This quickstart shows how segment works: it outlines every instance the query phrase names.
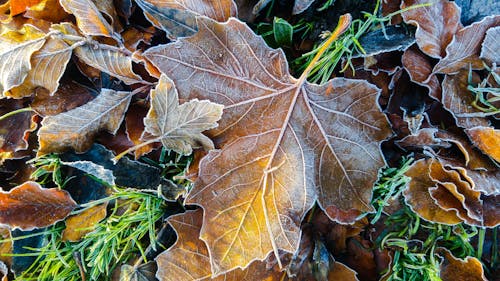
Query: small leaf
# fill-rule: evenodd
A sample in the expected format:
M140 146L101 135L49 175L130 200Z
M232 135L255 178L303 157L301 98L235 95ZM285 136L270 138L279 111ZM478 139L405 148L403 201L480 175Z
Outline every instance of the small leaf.
M457 32L446 49L446 56L435 65L433 72L436 73L440 73L451 74L456 73L461 69L481 69L484 67L483 62L479 57L482 43L488 29L492 27L500 25L500 15L485 17L483 20L461 29Z
M71 148L79 152L87 150L92 144L94 135L101 130L106 130L114 134L118 129L121 123L132 96L130 92L118 92L108 89L103 89L97 98L82 106L60 114L46 117L42 122L42 126L38 133L40 146L38 153L40 155L52 152L62 152Z
M84 34L92 36L100 36L113 37L114 33L112 26L108 23L99 11L94 3L90 0L59 0L62 7L69 13L73 14L76 18L77 24L80 29Z
M142 83L144 82L141 77L134 73L132 69L132 58L118 48L108 45L95 43L97 44L86 45L75 48L75 53L78 57L80 59L88 65L98 69L115 77L121 80L127 84Z
M21 185L15 187L8 192L0 192L0 223L8 225L13 228L19 228L25 230L49 226L67 217L72 210L78 206L66 191L55 188L48 189L42 188L37 182L26 182Z
M221 118L222 114L223 106L206 100L200 101L194 99L181 105L179 103L177 91L172 82L164 75L162 75L156 88L151 91L151 107L144 121L146 132L158 138L167 149L171 149L181 154L188 155L192 153L193 148L203 147L207 150L214 148L213 142L209 138L202 134L203 131L217 127L217 121Z
M95 225L99 222L106 217L106 213L107 204L100 204L89 208L80 213L70 216L65 220L66 227L63 231L61 241L69 241L73 242L78 241L85 235L93 230Z
M22 84L31 69L31 56L43 46L46 39L43 37L28 41L22 42L13 42L5 38L0 36L0 60L2 63L2 67L0 67L0 98L6 96L10 96L7 92L14 87Z
M273 32L274 38L277 44L281 46L291 46L292 42L293 32L293 26L285 20L277 17L275 17L273 23Z
M434 0L431 5L408 10L402 13L402 17L406 23L412 24L417 26L417 30L415 35L417 43L421 50L426 54L435 58L441 58L445 56L445 49L451 41L455 33L461 28L460 17L460 9L455 3L447 0ZM428 3L428 0L404 0L401 6L402 9L415 5Z
M107 184L111 186L115 186L115 178L111 170L106 169L102 166L94 163L90 161L79 161L69 162L61 161L61 164L78 169L101 180Z
M25 112L20 112L16 114L0 120L0 155L4 152L14 152L28 148L28 138L31 132L37 128L37 124L33 119L34 113L27 111ZM0 104L0 116L16 110L22 110L23 106L23 100L14 100L10 99L8 100L2 100ZM0 163L2 162L0 157Z
M471 139L474 144L478 147L486 154L496 161L500 163L500 130L494 129L490 127L476 127L466 130L467 133Z

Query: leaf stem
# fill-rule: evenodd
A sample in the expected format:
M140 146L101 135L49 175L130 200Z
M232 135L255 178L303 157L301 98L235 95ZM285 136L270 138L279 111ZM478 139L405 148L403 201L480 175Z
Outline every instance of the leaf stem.
M301 85L306 79L309 73L324 53L335 40L347 30L351 23L352 17L349 13L342 15L339 19L338 25L330 35L328 39L324 42L318 50L316 54L311 61L298 80L298 84Z
M26 107L28 108L23 108L12 111L5 114L1 116L0 117L0 121L1 121L9 117L19 113L34 111L33 110L31 107Z

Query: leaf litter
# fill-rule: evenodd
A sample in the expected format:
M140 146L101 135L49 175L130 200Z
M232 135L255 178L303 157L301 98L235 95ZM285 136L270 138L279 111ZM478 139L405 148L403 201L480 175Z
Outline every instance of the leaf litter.
M7 227L0 246L1 275L16 280L316 280L491 280L498 274L499 126L499 82L497 37L500 14L488 14L466 1L376 1L371 4L360 1L202 1L139 0L135 1L53 0L20 1L10 0L0 6L0 175L1 179L0 222ZM361 13L361 5L373 13Z

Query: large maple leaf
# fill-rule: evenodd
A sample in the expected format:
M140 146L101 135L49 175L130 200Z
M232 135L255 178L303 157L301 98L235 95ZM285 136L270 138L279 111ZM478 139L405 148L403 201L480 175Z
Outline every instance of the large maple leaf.
M385 164L378 143L392 134L387 121L377 104L379 89L365 81L336 78L322 85L305 82L307 72L298 79L291 77L283 51L271 49L242 22L232 19L225 23L217 23L201 16L198 20L199 31L192 37L180 39L173 43L152 48L143 55L177 84L180 100L207 99L225 105L224 114L217 128L209 132L218 150L212 150L200 163L199 176L186 201L204 208L204 219L200 237L207 245L210 253L212 274L216 276L237 267L245 267L256 259L263 260L272 250L296 251L300 240L300 225L304 216L317 200L333 220L351 223L360 215L372 209L370 202L372 185L377 177L377 170Z

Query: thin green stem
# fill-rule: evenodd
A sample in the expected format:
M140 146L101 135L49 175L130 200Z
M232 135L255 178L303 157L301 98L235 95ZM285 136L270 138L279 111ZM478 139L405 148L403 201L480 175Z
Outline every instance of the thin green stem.
M7 118L17 114L25 112L30 112L34 110L30 107L26 107L28 108L23 108L12 111L5 114L4 115L0 116L0 121L1 121Z

